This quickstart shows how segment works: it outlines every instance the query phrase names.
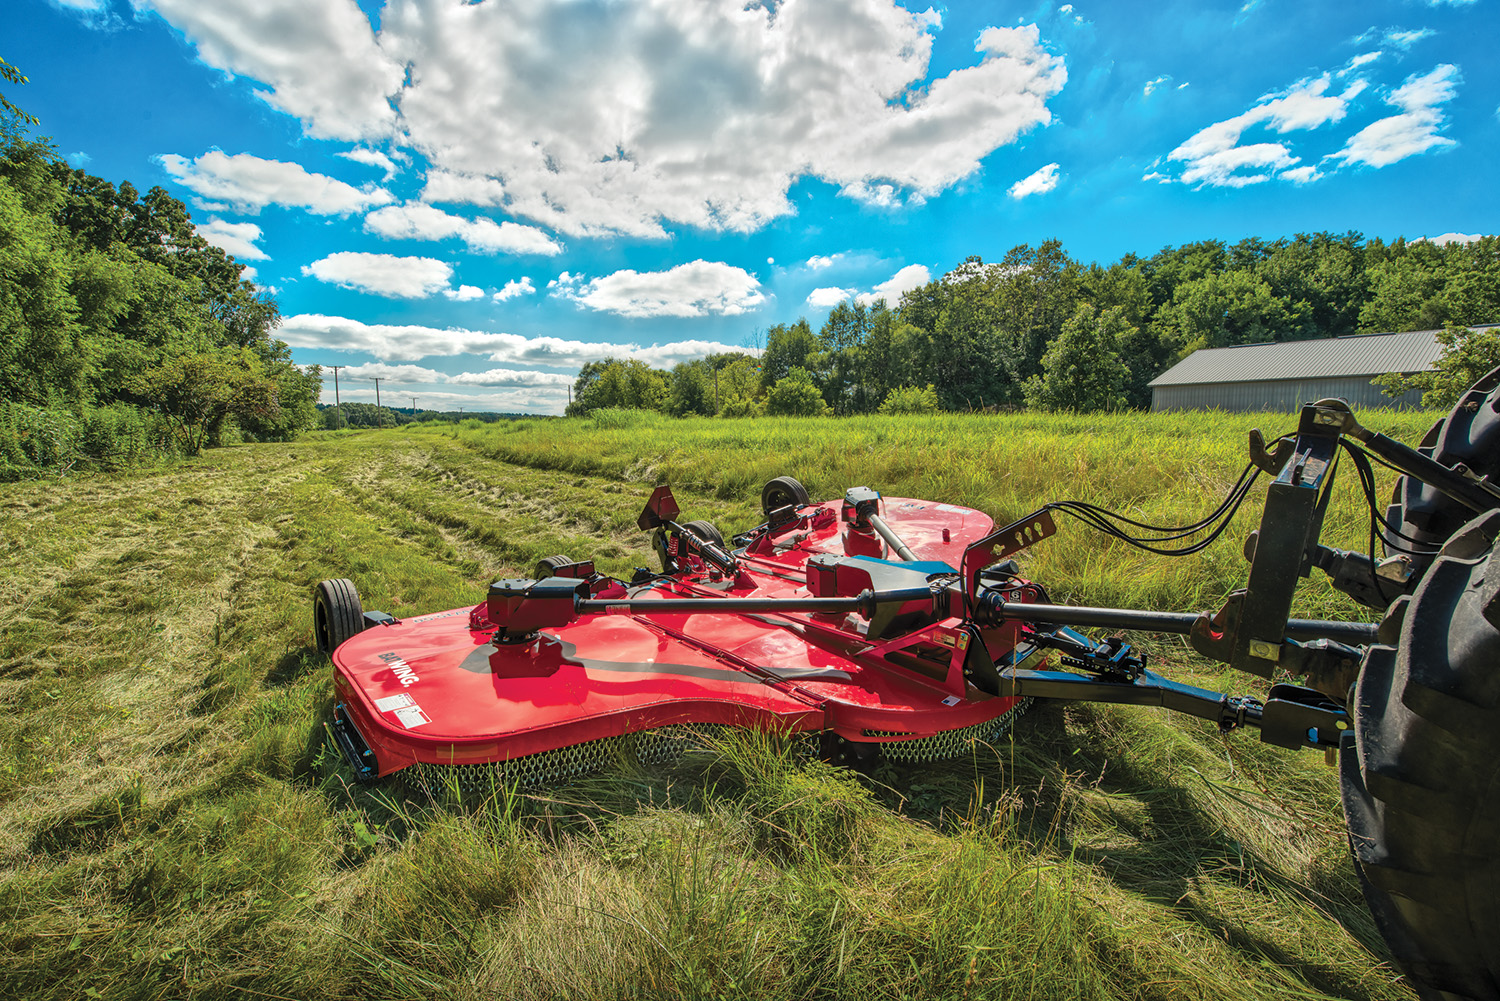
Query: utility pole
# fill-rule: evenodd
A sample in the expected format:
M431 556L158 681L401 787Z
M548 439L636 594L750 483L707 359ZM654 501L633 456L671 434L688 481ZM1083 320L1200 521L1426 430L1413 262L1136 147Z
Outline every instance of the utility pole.
M413 420L417 419L416 418L416 402L417 398L414 396L410 397L412 404L412 412Z
M719 400L718 369L714 369L714 388L715 410L715 415L717 415L719 411Z
M382 380L383 377L372 377L375 384L377 400L377 409L381 408L380 407L379 384Z
M328 366L334 372L336 403L336 407L340 405L338 379L338 373L340 369L347 366Z

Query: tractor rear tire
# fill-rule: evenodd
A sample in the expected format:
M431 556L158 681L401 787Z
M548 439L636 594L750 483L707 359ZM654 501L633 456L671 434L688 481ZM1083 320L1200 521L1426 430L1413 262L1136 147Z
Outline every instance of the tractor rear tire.
M1384 938L1416 991L1427 999L1500 999L1500 627L1500 559L1494 543L1500 534L1500 510L1470 521L1452 536L1427 569L1412 595L1393 603L1380 630L1382 641L1367 650L1351 705L1355 729L1344 737L1342 764L1343 801L1352 852L1370 909Z
M314 639L319 651L329 656L340 644L364 629L363 609L354 584L348 579L322 580L315 588L313 605Z
M1450 468L1461 464L1477 477L1500 480L1500 367L1477 380L1458 400L1446 417L1433 424L1417 447L1420 451ZM1398 478L1385 516L1429 552L1441 546L1472 517L1473 512L1434 487L1410 476ZM1409 556L1413 580L1420 577L1432 559L1430 555ZM1387 555L1399 549L1387 540Z
M763 488L761 500L763 514L769 517L772 511L789 505L799 507L810 504L810 497L805 487L797 480L789 476L780 476L769 481Z

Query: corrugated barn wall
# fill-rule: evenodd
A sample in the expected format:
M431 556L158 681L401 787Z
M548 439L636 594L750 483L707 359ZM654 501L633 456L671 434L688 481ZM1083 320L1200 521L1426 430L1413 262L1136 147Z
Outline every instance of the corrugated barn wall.
M1384 395L1368 376L1355 377L1175 385L1153 387L1152 410L1215 409L1234 412L1274 411L1293 413L1303 404L1326 398L1345 398L1355 408L1417 408L1421 406L1421 393L1412 391L1396 399Z

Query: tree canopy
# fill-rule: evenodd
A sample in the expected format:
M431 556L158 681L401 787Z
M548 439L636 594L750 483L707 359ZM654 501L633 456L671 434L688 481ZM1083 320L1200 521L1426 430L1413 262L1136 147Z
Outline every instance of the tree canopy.
M707 394L714 365L694 360L661 374L663 406L670 414L738 416L786 412L795 399L810 412L809 385L835 415L903 410L912 404L914 387L930 386L939 407L950 411L1028 407L1083 410L1149 407L1151 379L1197 348L1451 326L1453 331L1500 319L1500 238L1490 236L1464 243L1366 239L1360 234L1320 232L1273 240L1205 241L1165 248L1146 258L1129 253L1114 263L1082 265L1055 240L1016 246L995 263L972 255L938 278L903 294L898 302L850 300L836 305L816 332L805 318L769 327L756 381L739 379L726 392L722 364L717 400ZM1485 339L1452 332L1455 355L1484 359ZM586 365L575 387L575 405L602 372L617 361ZM790 378L793 382L771 402L777 386ZM1452 361L1451 371L1481 363Z
M221 441L231 426L255 440L284 439L320 422L315 408L321 387L320 371L294 365L287 345L272 335L280 316L275 301L242 277L243 266L199 235L185 205L157 186L142 195L128 181L115 184L66 165L48 142L29 137L32 119L5 100L0 161L0 399L34 407L136 406L164 414L179 427L186 452ZM11 64L0 62L0 76L12 83L26 82Z

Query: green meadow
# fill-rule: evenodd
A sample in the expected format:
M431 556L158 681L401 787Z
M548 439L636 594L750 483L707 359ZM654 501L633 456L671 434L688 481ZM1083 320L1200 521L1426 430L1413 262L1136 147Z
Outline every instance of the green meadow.
M754 734L718 738L664 766L621 760L587 779L458 799L392 781L357 787L326 739L332 692L329 666L311 645L310 590L323 577L353 578L367 606L403 616L476 603L492 578L526 573L537 558L562 551L620 575L654 560L635 520L653 485L671 483L685 514L737 532L757 522L760 485L776 475L795 475L819 499L856 485L973 506L1006 521L1054 499L1086 500L1152 523L1194 522L1215 507L1244 466L1247 430L1291 431L1288 415L976 416L722 421L603 411L588 419L320 433L293 443L235 446L153 468L0 485L0 997L25 998L1046 998L1153 999L1410 998L1369 920L1347 855L1335 774L1318 754L1283 751L1155 710L1037 703L1005 740L943 763L881 765L862 775L807 760L791 744ZM1241 545L1259 519L1259 484L1225 537L1200 556L1174 560L1135 553L1067 519L1022 562L1058 601L1186 611L1213 608L1246 574ZM1264 683L1194 658L1177 637L1137 636L1171 675L1202 685L1255 695ZM1352 474L1345 474L1330 512L1325 542L1363 549L1369 516ZM1297 614L1359 617L1359 608L1313 579L1299 591ZM1415 442L1434 414L1362 414L1372 428Z

